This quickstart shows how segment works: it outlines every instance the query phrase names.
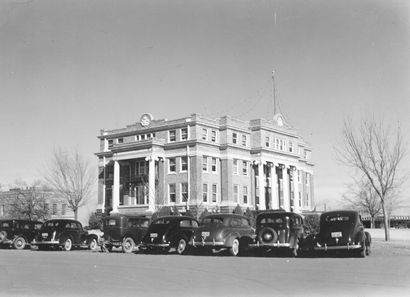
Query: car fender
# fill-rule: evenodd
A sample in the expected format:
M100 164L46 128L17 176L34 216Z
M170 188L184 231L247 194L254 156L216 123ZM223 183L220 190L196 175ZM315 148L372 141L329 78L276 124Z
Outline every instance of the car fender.
M86 236L86 242L89 243L94 239L98 242L98 240L99 240L97 235L95 234L90 234Z
M355 238L355 242L359 242L366 241L366 235L364 231L365 230L361 230L359 231L358 231Z
M59 235L57 231L56 235L55 240L57 240L57 237L60 244L64 244L64 242L66 238L70 238L72 241L73 245L75 244L73 238L70 234L66 232L63 232L60 234Z
M225 246L228 247L232 247L232 246L234 239L239 239L241 238L240 234L235 232L236 233L231 233L226 236L225 242Z

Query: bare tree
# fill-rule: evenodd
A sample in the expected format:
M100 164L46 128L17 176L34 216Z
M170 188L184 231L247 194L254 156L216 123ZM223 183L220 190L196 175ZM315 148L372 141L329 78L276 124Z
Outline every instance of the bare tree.
M60 149L54 150L51 160L43 175L45 182L57 193L66 199L68 206L74 213L76 219L78 219L78 209L85 204L91 195L93 186L96 179L90 168L89 164L81 156L78 151L67 152Z
M362 121L359 127L355 128L351 121L345 121L343 131L343 143L341 148L336 150L341 161L347 165L358 170L364 176L380 199L385 229L385 240L390 241L389 223L388 212L387 208L389 200L402 184L403 179L398 176L398 168L405 155L405 149L401 132L399 125L393 130L383 125L382 121L373 120L367 121Z
M370 216L371 224L371 228L373 228L375 219L377 215L381 213L381 205L380 200L375 191L371 185L367 180L361 180L348 186L349 189L347 193L343 195L345 202L349 207L363 211Z
M49 210L47 204L46 193L42 189L40 183L36 183L31 186L24 188L15 188L14 190L16 193L16 197L13 203L11 203L10 208L9 215L14 218L28 219L33 220L46 220L49 216Z

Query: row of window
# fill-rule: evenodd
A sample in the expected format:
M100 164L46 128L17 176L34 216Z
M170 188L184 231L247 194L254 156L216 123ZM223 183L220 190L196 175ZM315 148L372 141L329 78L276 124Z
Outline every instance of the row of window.
M145 133L147 134L143 134L135 135L134 137L134 141L148 140L151 139L155 138L155 133ZM114 144L119 144L124 143L124 138L122 137L114 139L108 139L108 146L110 147Z

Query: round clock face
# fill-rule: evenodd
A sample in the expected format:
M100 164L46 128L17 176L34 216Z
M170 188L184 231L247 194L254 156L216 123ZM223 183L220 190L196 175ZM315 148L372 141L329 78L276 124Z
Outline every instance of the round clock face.
M141 116L140 123L141 125L145 127L146 126L150 125L150 124L152 120L152 116L149 114L144 114Z

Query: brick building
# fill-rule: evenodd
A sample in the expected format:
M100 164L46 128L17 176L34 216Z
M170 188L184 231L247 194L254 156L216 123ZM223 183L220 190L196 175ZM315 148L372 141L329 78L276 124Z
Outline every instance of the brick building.
M19 199L24 199L23 197L25 196L29 198L35 196L35 197L43 199L45 203L44 205L48 210L48 218L74 218L74 214L67 204L67 201L52 191L47 189L36 188L30 187L24 188L13 188L7 191L0 191L0 219L11 218L15 218L12 213L13 209L13 204L17 203Z
M244 209L276 209L281 208L298 212L311 209L314 204L312 149L284 119L281 114L276 114L272 120L259 119L246 121L225 116L217 119L209 118L197 114L173 120L154 120L150 114L143 114L139 121L120 129L102 130L98 137L100 141L100 152L96 153L99 159L98 212L110 211L124 213L150 213L164 205L177 207L181 210L198 207L214 211L231 212L238 204Z

